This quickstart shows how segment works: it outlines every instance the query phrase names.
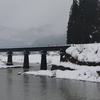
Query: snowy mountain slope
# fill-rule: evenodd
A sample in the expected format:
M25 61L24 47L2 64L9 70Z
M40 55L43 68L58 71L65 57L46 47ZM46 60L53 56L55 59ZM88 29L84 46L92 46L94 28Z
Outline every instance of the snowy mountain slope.
M14 35L20 33L21 31L11 28L3 26L0 26L0 38L5 39L11 39L12 40L13 39L17 40L18 39L14 37ZM12 38L12 37L13 37L14 38Z
M33 27L26 30L19 30L3 26L0 26L0 46L15 46L19 45L17 46L25 45L29 45L34 44L34 42L37 44L35 45L39 44L35 42L36 41L37 41L41 38L42 40L42 38L46 40L44 41L46 42L42 41L40 42L44 42L42 44L46 43L47 42L51 42L47 40L49 39L45 39L47 38L50 36L51 38L51 36L58 37L55 39L59 38L59 42L60 40L59 36L55 35L56 34L61 34L60 32L56 32L54 29L54 26L50 25L45 25L38 28L35 28ZM55 44L58 42L53 43Z
M19 30L3 26L0 26L0 46L4 46L2 47L6 46L10 46L23 45L30 45L36 40L39 38L41 38L47 36L51 34L55 34L54 33L52 30L46 29L44 28L46 27L36 28L33 27L27 30Z
M66 44L66 34L62 35L62 34L58 35L51 35L40 38L35 41L32 45L52 45L59 44L57 45L62 44Z

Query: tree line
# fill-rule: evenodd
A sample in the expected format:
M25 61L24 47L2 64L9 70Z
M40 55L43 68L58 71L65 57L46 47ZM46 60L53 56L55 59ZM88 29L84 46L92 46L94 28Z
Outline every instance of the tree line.
M89 43L100 42L100 1L98 0L73 0L73 3L70 10L68 25L67 32L67 44L82 44Z

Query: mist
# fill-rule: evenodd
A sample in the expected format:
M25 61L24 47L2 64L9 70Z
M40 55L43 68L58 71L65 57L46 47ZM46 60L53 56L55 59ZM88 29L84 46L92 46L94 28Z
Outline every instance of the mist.
M26 43L25 40L27 39L29 44L35 41L36 39L47 35L47 36L53 34L51 35L60 34L66 34L68 21L69 17L69 13L72 2L72 0L0 0L0 38L10 40L17 40L22 41Z
M56 25L57 25L58 29L61 25L62 27L62 28L67 26L67 21L68 21L70 5L72 4L72 0L0 0L0 25L2 25L8 27L20 29L30 29L28 28L33 27L37 28L41 26L49 24Z

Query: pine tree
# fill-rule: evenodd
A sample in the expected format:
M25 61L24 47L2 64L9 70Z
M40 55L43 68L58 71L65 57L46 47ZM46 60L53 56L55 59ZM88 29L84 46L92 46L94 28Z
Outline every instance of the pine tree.
M84 42L82 43L88 43L92 42L91 39L91 37L89 36L91 36L93 32L93 28L95 28L94 22L96 15L97 4L98 0L80 0L80 5L79 6L81 18L79 19L81 19L81 23L83 27L80 28L81 31L82 29L82 33L80 34L82 34L84 38L83 37Z
M70 16L68 24L67 37L67 43L70 44L78 44L87 43L96 42L100 42L99 38L100 36L100 1L98 0L73 0L73 4L71 8Z
M93 29L92 34L92 42L99 42L100 44L100 1L98 0L96 0L97 4L95 17L94 20L93 24L94 22L92 29Z
M73 33L77 33L77 24L78 20L77 22L78 18L78 4L76 0L73 0L73 5L71 7L70 13L69 17L70 15L68 25L67 38L67 43L69 44L73 44L75 40L75 37L79 36Z

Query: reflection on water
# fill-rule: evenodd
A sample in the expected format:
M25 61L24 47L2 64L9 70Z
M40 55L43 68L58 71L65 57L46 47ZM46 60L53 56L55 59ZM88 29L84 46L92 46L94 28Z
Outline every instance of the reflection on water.
M9 91L7 95L8 97L7 96L8 100L9 100L13 99L11 98L12 96L11 97L12 93L12 89L13 91L12 86L12 76L11 78L12 74L12 70L10 69L7 70L7 76L6 74L7 80L7 84L8 82L7 87L7 91Z
M67 80L57 79L45 77L39 77L27 75L17 75L18 71L19 72L24 70L20 68L14 69L16 68L12 69L8 68L10 69L0 69L0 100L100 100L100 94L99 96L100 90L100 84L98 83L82 82L83 81Z

